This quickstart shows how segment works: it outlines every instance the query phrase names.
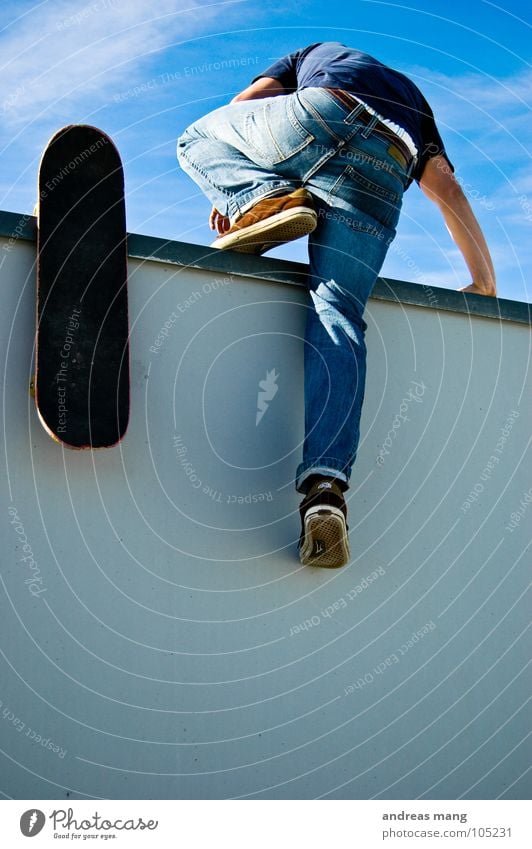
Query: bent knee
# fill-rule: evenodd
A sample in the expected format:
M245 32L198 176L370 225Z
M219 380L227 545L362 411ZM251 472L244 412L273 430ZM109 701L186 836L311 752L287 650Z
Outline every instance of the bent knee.
M177 153L178 157L187 147L191 143L197 140L198 134L195 128L194 123L185 129L185 130L179 137L177 141Z
M356 293L340 285L333 279L322 280L313 291L313 299L318 312L323 309L332 308L347 319L356 323L360 329L365 330L366 325L362 318L366 304L366 299L359 298Z

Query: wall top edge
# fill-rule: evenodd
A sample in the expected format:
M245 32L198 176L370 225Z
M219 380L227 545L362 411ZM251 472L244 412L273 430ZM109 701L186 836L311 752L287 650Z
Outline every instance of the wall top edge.
M221 251L204 246L138 234L128 233L128 254L130 258L176 265L185 268L259 279L282 284L304 287L308 268L306 264L279 259L241 254L233 251ZM370 299L416 306L520 323L531 325L531 304L500 298L491 298L430 285L378 277ZM8 240L12 245L18 240L35 242L37 235L37 220L33 215L0 211L0 236Z

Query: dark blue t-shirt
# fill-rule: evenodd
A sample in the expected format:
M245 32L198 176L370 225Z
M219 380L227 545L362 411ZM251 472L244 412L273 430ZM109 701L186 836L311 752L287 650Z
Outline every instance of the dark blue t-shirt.
M430 106L417 86L405 75L388 67L369 55L345 46L338 42L325 42L312 45L281 58L255 78L271 77L276 79L290 92L309 87L323 87L344 89L365 102L383 117L393 122L409 133L418 151L418 159L413 178L419 180L428 159L436 155L443 155L449 161Z

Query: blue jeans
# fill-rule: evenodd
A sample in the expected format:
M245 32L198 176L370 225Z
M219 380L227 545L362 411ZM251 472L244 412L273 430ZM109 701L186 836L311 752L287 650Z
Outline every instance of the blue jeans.
M179 163L221 213L233 220L262 198L304 187L313 195L319 223L309 237L309 274L307 282L311 300L307 316L305 342L305 437L302 460L296 471L296 488L304 493L306 479L313 474L333 475L348 484L359 441L359 426L365 386L366 358L364 308L394 235L409 175L404 158L393 144L356 119L360 108L351 110L323 88L307 88L288 95L234 103L215 110L188 128L177 142Z

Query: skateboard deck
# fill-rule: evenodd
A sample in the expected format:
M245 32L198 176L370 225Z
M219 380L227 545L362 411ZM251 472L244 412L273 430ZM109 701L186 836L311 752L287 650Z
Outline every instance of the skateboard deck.
M38 184L37 305L35 398L40 421L50 436L67 447L79 449L109 447L120 441L126 431L129 415L129 369L126 234L123 169L117 149L105 133L89 125L70 125L61 129L52 137L41 158Z

